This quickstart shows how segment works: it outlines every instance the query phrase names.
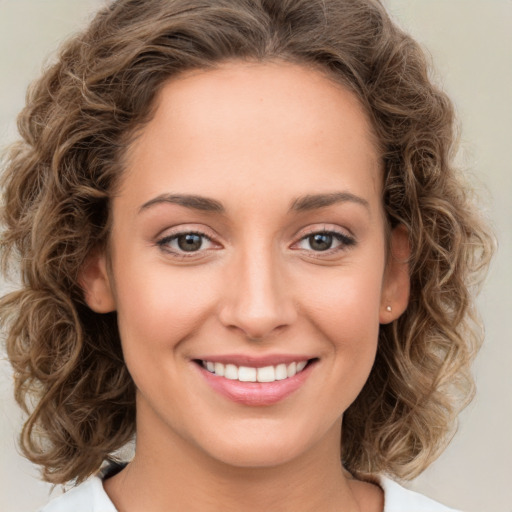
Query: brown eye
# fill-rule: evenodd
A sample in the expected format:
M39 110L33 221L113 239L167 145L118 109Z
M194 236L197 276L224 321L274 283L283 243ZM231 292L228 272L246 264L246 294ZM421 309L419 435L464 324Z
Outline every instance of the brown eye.
M333 243L333 236L328 233L317 233L308 237L309 244L311 248L315 251L323 251L327 250L331 248Z
M171 253L185 255L185 253L201 253L206 250L214 248L215 245L207 235L201 233L191 232L183 232L170 235L158 240L157 244L161 249Z
M188 234L183 234L176 237L177 244L180 249L187 252L191 252L199 250L202 246L203 243L202 236L192 233L186 233Z
M304 237L296 244L296 248L303 250L314 252L340 251L356 244L355 239L342 233L335 231L318 231L310 234Z

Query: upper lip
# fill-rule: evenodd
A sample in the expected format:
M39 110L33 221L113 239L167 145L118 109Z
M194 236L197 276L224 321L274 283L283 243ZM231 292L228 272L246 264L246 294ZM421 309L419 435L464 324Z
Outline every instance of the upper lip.
M257 356L238 354L225 354L223 355L208 355L192 358L195 360L207 361L215 363L216 362L224 364L233 364L237 366L245 366L259 368L259 367L274 366L281 364L288 364L295 362L306 361L315 357L310 355L296 354L271 354L263 356Z

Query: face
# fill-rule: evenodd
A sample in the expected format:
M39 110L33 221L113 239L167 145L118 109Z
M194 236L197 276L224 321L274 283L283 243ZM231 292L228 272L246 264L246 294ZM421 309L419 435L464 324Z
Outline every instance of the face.
M168 82L158 96L156 113L129 149L125 173L114 201L109 274L104 255L97 256L84 271L83 281L89 306L99 312L116 309L125 359L137 388L137 436L159 432L223 462L239 466L270 466L294 459L325 440L339 444L342 416L366 382L376 354L379 324L397 318L407 303L408 278L405 265L386 253L387 241L381 197L381 165L368 120L355 96L316 71L291 64L277 63L258 64L230 63L213 70L190 72ZM400 252L403 237L397 229L391 236L391 245Z

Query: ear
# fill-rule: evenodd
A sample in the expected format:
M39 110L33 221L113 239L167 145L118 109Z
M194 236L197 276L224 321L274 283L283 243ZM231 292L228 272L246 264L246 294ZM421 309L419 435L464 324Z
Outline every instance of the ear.
M381 298L380 313L380 324L387 324L399 318L406 309L409 301L410 285L409 265L410 249L408 232L404 226L400 225L393 229L391 233L390 250L386 264L384 275Z
M79 282L84 292L85 301L92 310L98 313L108 313L116 310L116 304L110 277L107 268L107 258L104 251L94 250L88 257L83 265L79 275Z

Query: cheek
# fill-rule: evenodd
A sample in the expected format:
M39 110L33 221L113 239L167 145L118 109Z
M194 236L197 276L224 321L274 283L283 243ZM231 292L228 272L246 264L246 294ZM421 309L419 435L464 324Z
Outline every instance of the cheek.
M366 338L365 334L378 331L381 294L382 273L367 267L355 270L341 269L338 275L328 276L324 281L323 286L309 287L307 291L308 301L311 313L317 320L318 325L329 334L329 338L333 339L362 341Z
M179 345L180 341L192 332L205 321L209 313L211 305L214 301L214 287L208 274L198 269L185 269L177 270L164 265L147 265L145 271L134 274L126 268L119 267L116 290L118 299L118 321L121 338L125 352L125 358L129 357L128 351L140 353L149 350L157 359L159 351L176 349Z
M356 398L367 379L373 365L378 341L379 325L380 297L382 274L377 270L367 267L359 272L348 272L326 281L323 287L310 288L308 298L309 309L307 314L310 318L315 328L328 343L326 344L327 356L334 354L334 357L325 357L331 366L331 374L336 376L338 386L332 391L345 409Z

